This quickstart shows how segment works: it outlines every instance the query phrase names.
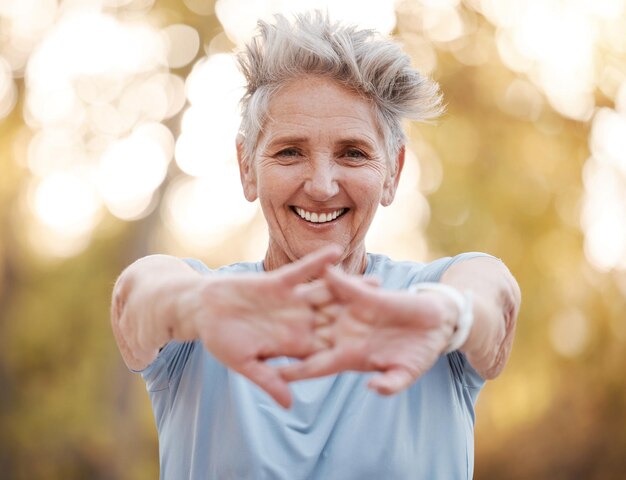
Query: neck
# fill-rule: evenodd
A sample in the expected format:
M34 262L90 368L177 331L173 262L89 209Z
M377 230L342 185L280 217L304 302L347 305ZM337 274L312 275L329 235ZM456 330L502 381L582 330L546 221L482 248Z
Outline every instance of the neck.
M351 274L363 274L367 266L367 257L365 247L362 243L360 246L343 255L338 264L344 272ZM287 264L298 260L296 256L291 256L286 252L270 240L270 242L263 262L264 270L269 271L277 269Z

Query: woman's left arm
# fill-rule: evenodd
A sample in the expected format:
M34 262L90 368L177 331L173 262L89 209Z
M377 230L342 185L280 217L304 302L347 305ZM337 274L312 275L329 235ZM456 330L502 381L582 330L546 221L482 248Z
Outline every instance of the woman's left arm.
M316 335L332 347L316 353L302 361L281 368L281 376L288 381L316 377L348 370L382 372L370 379L368 386L382 394L394 394L407 387L430 369L449 346L461 313L452 295L437 289L427 288L417 292L384 290L375 286L363 276L349 275L337 269L329 269L323 278L323 282L305 287L299 292L329 320L317 327ZM515 321L520 301L520 293L516 282L506 267L495 258L481 257L462 261L450 267L441 278L441 282L464 292L469 291L474 299L473 305L474 319L468 338L460 348L476 371L485 379L494 378L503 368L510 350Z
M491 257L476 257L454 264L446 270L440 279L440 283L454 287L461 292L471 292L473 299L473 307L474 321L467 340L460 349L466 356L473 368L485 379L492 379L499 375L505 365L510 353L514 334L516 321L521 301L521 291L515 279L503 262Z

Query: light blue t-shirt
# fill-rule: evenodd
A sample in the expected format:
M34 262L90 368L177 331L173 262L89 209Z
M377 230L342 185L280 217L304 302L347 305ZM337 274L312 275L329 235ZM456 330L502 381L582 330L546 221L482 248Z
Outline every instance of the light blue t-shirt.
M456 480L472 478L474 459L474 405L484 381L469 364L463 354L456 352L440 357L433 367L407 390L392 396L382 396L365 388L371 374L349 372L321 378L292 383L293 406L288 410L283 409L253 383L222 365L197 341L183 343L171 342L165 346L153 363L141 372L150 396L158 430L161 478L166 480L201 479L260 480L264 479L383 480L405 479ZM482 254L469 253L428 263L396 262L385 256L369 254L366 275L376 275L386 290L403 290L416 282L437 281L451 264ZM233 264L213 272L196 260L187 260L192 267L204 273L220 274L263 271L262 262ZM279 358L271 361L278 364L297 360Z

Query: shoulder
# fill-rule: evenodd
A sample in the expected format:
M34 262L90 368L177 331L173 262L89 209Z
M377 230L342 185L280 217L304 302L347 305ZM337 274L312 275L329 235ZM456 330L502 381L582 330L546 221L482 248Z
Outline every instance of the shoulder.
M481 257L495 258L488 254L480 252L466 252L457 255L439 258L429 262L401 261L393 260L386 255L376 254L372 253L368 254L368 265L365 274L376 276L382 281L384 288L395 290L407 289L410 285L420 282L439 282L444 272L454 264L474 258Z
M199 273L208 275L211 274L227 274L246 273L263 271L262 262L240 262L222 266L216 269L209 268L205 263L198 259L194 258L180 258L184 262Z

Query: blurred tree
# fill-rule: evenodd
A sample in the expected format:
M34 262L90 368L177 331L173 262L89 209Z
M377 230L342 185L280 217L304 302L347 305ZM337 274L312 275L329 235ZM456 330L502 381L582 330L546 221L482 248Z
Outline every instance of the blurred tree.
M588 144L590 123L568 119L555 111L530 79L509 69L501 61L496 44L497 29L473 8L477 1L461 3L457 11L472 28L461 43L430 40L423 31L422 12L410 2L399 3L397 34L412 56L442 84L448 111L435 126L409 126L411 146L421 162L420 188L427 192L432 214L426 231L431 257L471 250L487 251L503 259L521 283L524 299L513 356L502 377L486 386L478 405L476 479L623 479L626 469L626 390L623 379L626 335L626 272L615 270L604 274L591 267L585 255L580 216L584 164L590 154ZM0 473L6 479L146 479L158 477L158 457L155 428L144 383L125 369L114 345L108 321L109 297L115 278L124 267L137 258L164 248L159 208L136 222L124 222L107 215L94 233L88 249L73 258L51 259L40 256L29 246L25 186L32 175L26 166L28 132L22 115L24 84L18 79L20 102L0 124ZM183 22L196 28L205 45L222 31L215 15L198 16L176 0L159 1L149 12L110 11L161 26ZM230 238L203 257L213 264L234 259L246 246ZM165 122L175 135L179 134L180 114ZM623 54L609 57L616 69L626 71ZM162 191L180 170L172 163ZM610 104L604 93L597 93L597 104ZM191 71L191 65L175 71L184 78ZM221 35L220 45L226 49L232 45ZM436 171L442 169L439 186Z

